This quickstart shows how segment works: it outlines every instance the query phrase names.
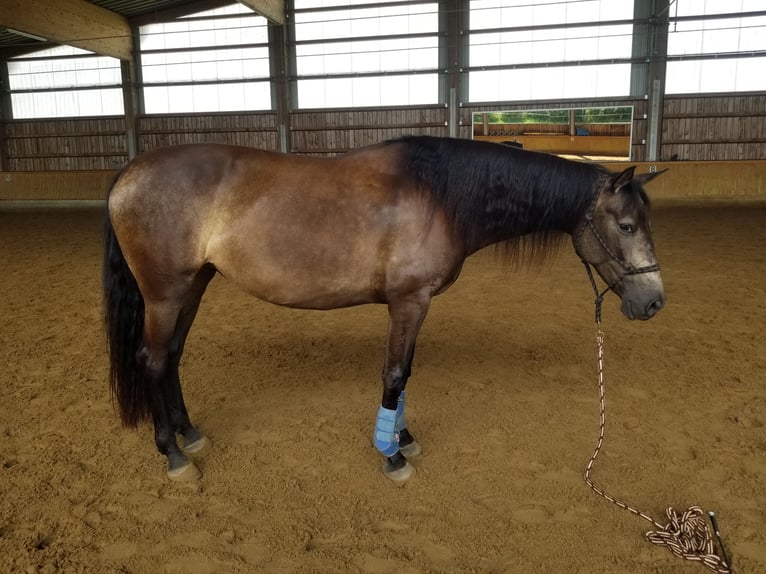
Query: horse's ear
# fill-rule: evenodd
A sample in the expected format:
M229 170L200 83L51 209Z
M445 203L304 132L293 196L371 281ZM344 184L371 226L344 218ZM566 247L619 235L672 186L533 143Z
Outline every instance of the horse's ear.
M642 186L652 180L656 177L668 171L668 168L662 170L649 173L640 174L635 177L635 181L642 185Z
M635 170L635 166L631 166L620 173L615 175L613 180L612 187L613 191L617 191L632 181L634 174Z

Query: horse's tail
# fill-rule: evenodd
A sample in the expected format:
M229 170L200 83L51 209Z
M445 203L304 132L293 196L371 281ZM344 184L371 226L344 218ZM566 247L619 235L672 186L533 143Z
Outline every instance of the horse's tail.
M144 324L144 300L135 278L128 265L115 235L107 207L105 219L103 275L103 303L106 337L110 363L109 378L113 401L116 398L123 424L127 426L135 426L149 415L149 400L147 382L144 372L136 358L141 344ZM119 176L112 183L110 193Z

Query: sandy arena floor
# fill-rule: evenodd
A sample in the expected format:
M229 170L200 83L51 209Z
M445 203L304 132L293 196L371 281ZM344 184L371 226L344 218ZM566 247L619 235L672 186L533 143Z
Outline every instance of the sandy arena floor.
M592 294L581 265L569 246L549 267L529 272L510 272L486 252L469 259L458 283L435 301L420 337L409 392L409 423L425 451L415 462L419 474L403 488L395 488L380 473L381 459L369 442L380 395L386 309L378 305L322 313L281 309L247 296L219 277L211 284L190 337L182 370L189 413L215 444L199 463L204 478L193 487L168 483L163 460L155 451L150 427L123 430L109 399L100 307L101 211L94 209L44 210L0 210L2 264L0 359L0 573L403 573L699 573L708 571L643 540L649 524L596 496L581 480L598 433L598 408ZM668 296L667 308L649 323L630 323L619 314L618 300L612 294L605 304L607 423L606 445L593 474L597 484L660 520L668 504L681 510L692 504L715 510L738 574L766 572L766 206L669 207L655 209L655 237Z

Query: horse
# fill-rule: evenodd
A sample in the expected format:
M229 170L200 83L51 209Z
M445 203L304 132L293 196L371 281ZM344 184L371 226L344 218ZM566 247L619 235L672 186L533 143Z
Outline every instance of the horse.
M648 196L642 187L658 174L635 174L635 165L615 174L599 166L489 142L425 136L408 136L363 147L335 157L311 157L219 144L192 144L157 149L137 156L116 177L108 193L104 237L103 296L111 391L124 425L134 427L151 416L157 450L167 458L167 476L174 480L197 479L201 474L190 458L211 443L190 421L178 376L184 345L208 283L218 273L264 301L293 308L327 310L372 303L388 305L388 331L382 376L383 392L372 435L374 445L383 457L383 474L401 484L415 472L409 459L421 452L405 418L405 387L410 376L416 339L432 299L456 281L466 258L491 244L512 261L545 261L570 235L576 254L581 258L594 285L591 265L621 301L621 312L629 319L649 320L664 306L665 296L650 229Z

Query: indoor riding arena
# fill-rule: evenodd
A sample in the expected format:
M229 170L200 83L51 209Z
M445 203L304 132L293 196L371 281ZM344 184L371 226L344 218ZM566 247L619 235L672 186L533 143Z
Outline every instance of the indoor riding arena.
M3 251L0 344L0 573L191 574L235 573L492 574L766 573L766 25L764 8L748 1L608 0L325 0L25 0L0 5L0 245ZM341 267L300 275L332 286L333 305L265 295L262 269L257 258L231 273L211 255L215 228L253 251L311 227L322 232L307 239L319 260L348 261L373 226L414 220L416 212L365 200L370 189L397 202L412 199L408 177L427 160L395 163L374 151L432 142L447 149L455 139L466 152L460 161L441 160L433 180L478 187L460 208L479 214L505 208L505 229L539 204L555 183L554 169L601 174L590 200L574 209L579 180L566 177L544 212L570 209L561 247L540 263L504 257L521 243L471 249L428 308L414 352L397 338L398 290L387 287L367 297L338 298L352 289ZM197 310L175 315L166 348L155 342L156 320L149 313L166 300L146 277L168 286L194 234L181 230L192 212L209 241L198 250L212 278ZM211 143L264 149L279 157L235 149L230 157L266 158L289 169L249 172L238 199L225 195L245 162L210 159L217 147L167 147ZM110 272L119 251L137 314L121 335L110 324ZM239 222L260 216L281 192L292 198L266 233L250 233ZM286 248L273 292L293 293L302 258ZM433 203L416 238L452 229L449 210ZM487 193L523 179L532 191L477 208ZM393 233L375 254L379 268L399 259L392 244L416 244ZM660 294L641 310L629 301L629 289L651 283ZM336 225L351 201L371 217L348 227ZM146 169L155 158L177 156L187 163L181 171ZM195 439L172 403L179 377ZM381 449L382 412L390 413L394 456ZM137 426L123 425L125 401L140 401ZM416 259L405 278L412 284L434 261ZM382 471L403 463L415 473L395 481ZM517 168L503 172L486 158L518 158ZM406 424L399 393L409 370ZM133 371L114 374L117 354ZM249 194L260 199L221 214ZM108 214L106 197L117 176L114 201ZM297 174L308 165L320 167L299 181ZM418 137L363 150L406 135Z

